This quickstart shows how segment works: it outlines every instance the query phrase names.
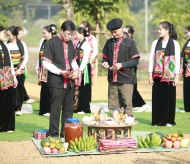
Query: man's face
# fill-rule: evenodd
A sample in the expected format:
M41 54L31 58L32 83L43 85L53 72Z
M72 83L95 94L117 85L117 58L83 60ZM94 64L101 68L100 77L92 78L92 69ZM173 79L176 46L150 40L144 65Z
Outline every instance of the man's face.
M71 30L67 30L65 31L61 31L62 38L67 42L70 40L71 40L71 39L73 36L73 31Z
M123 33L123 32L122 28L118 28L120 29L112 30L110 31L113 37L114 38L118 38L122 37Z

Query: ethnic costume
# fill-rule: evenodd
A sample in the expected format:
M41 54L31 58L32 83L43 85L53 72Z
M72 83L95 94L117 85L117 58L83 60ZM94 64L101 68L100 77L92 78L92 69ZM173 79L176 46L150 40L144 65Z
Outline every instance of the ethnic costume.
M24 82L25 78L24 75L24 71L26 64L28 60L28 54L26 44L18 39L17 38L17 43L15 44L9 42L8 40L7 45L7 46L10 52L11 59L13 63L15 71L20 68L22 68L22 73L20 75L16 75L17 81L18 81L18 85L14 90L14 105L15 111L21 111L22 106L24 99Z
M123 102L125 110L125 113L130 114L132 114L132 100L133 88L134 80L133 71L133 67L137 66L139 57L140 57L139 53L133 40L129 38L124 35L122 38L116 39L111 38L107 40L107 41L103 49L102 54L103 59L102 62L107 62L110 67L117 63L121 63L122 64L122 68L118 71L113 71L108 69L108 80L109 84L108 93L108 106L109 110L112 110L119 107L119 94L121 95Z
M13 93L14 89L13 86L14 86L13 82L13 78L12 73L13 75L14 70L10 57L8 50L4 43L1 40L0 42L0 132L13 131L15 130L15 117Z
M60 73L61 70L66 70L70 72L72 71L72 69L71 65L72 61L75 57L75 54L73 45L72 41L65 42L61 35L59 35L54 37L47 41L44 51L44 55L42 63L45 68L48 69L48 78L47 82L49 89L51 107L50 114L49 135L51 136L58 137L59 135L59 127L60 113L62 110L61 123L61 128L60 137L64 137L64 130L63 132L65 122L67 118L72 118L73 114L73 106L74 80L73 80L69 78L64 78Z
M42 59L44 55L44 51L45 43L48 41L43 39L42 39L40 43L39 53L39 57L37 65L37 69L39 74L38 75L38 84L41 85L40 98L40 106L39 115L44 115L42 114L50 113L51 105L50 103L49 88L47 84L47 82L48 70L43 67L42 63Z
M179 72L180 58L179 52L180 50L178 42L174 40L171 38L169 38L169 41L163 41L161 37L159 40L155 40L152 45L151 50L150 60L149 67L149 72L153 72L153 77L154 83L152 87L152 125L160 126L164 126L168 124L175 125L175 119L176 99L176 87L172 85L175 79L175 75L180 73Z
M77 62L80 67L79 70L82 71L82 78L81 83L79 89L79 100L77 109L73 112L80 112L82 111L86 113L91 113L90 107L91 97L91 66L89 62L89 56L91 49L90 44L85 40L87 39L83 39L83 40L81 43L79 42L76 49L76 53L78 57L78 58Z
M183 73L183 90L184 104L184 108L185 112L190 112L190 103L189 99L190 95L190 40L188 40L185 44L182 50L181 55L181 64L182 72L180 73Z
M89 57L90 60L95 58L98 53L98 46L97 41L95 37L96 36L94 36L90 34L90 36L88 37L86 37L86 39L90 45L91 47L91 49ZM91 68L91 78L95 77L94 76L95 66L94 60L91 64L90 62Z
M86 41L90 44L91 48L91 50L89 56L89 60L94 59L98 53L98 46L97 41L95 37L96 36L94 36L90 34L90 36L86 37L85 36ZM94 76L94 72L95 66L94 60L91 64L90 62L91 68L91 78L95 77ZM75 50L77 47L77 45L79 41L77 37L74 37L73 39L73 43Z

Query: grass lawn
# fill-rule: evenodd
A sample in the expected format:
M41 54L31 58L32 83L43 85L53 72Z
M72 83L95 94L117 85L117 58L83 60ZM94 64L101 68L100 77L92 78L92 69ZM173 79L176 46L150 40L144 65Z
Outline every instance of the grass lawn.
M19 117L18 115L16 118L16 129L13 133L9 133L5 132L0 133L0 141L13 141L30 140L34 130L44 129L48 129L49 125L49 117L40 116L38 115L39 111L39 102L34 102L33 105L32 103L34 112L31 114L23 114L23 115ZM186 113L176 112L176 124L178 125L171 127L157 127L151 126L151 112L139 112L141 113L136 112L134 114L136 118L139 122L139 124L133 127L132 130L137 131L163 132L163 133L167 134L168 133L178 132L180 130L185 134L186 134L190 133L189 123L190 121L190 113ZM183 108L183 101L178 99L177 103L177 107L179 108ZM84 115L74 113L74 118L78 118L81 120ZM84 134L88 133L87 132L87 128L85 126L84 128ZM89 116L92 114L86 114L85 115Z

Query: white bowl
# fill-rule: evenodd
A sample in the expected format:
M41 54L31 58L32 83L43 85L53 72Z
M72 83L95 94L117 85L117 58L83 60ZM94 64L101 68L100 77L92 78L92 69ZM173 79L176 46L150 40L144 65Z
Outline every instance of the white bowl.
M105 123L107 125L113 125L114 123L114 121L112 120L106 120Z
M135 118L136 117L126 117L125 119L125 123L128 124L132 124L134 122Z

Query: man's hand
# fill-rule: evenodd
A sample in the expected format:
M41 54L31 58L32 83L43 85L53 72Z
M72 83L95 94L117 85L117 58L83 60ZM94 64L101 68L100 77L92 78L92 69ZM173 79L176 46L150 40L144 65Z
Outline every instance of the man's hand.
M122 68L122 64L121 63L117 63L111 67L110 66L110 70L114 70L114 71L118 70Z
M60 72L60 76L61 75L65 78L69 78L70 76L70 71L63 70Z
M103 64L102 62L102 66L107 69L109 68L108 62L104 62Z

